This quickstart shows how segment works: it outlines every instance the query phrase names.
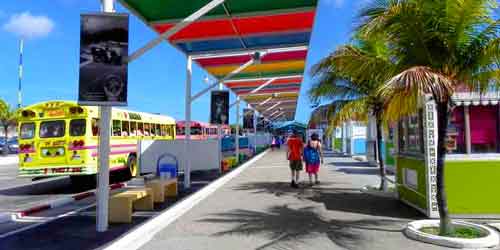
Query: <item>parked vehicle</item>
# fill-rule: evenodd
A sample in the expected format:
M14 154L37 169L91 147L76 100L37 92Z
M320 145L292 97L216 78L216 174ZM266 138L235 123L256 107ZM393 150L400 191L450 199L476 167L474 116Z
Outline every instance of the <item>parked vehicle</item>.
M9 153L13 154L17 154L19 151L19 147L18 138L16 137L12 137L14 138L10 138L7 142L7 146L8 146Z

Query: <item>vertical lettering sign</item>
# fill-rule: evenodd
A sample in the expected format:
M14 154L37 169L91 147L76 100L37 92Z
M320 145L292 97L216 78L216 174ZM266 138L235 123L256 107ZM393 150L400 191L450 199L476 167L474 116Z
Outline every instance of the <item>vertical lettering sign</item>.
M427 215L432 218L436 218L439 217L437 201L437 182L436 178L437 164L437 114L435 102L431 98L430 96L425 96L425 104L424 111L425 117L424 128L425 150L425 161L427 176L427 211Z
M211 96L211 110L210 123L220 125L228 125L229 121L229 92L227 91L212 91Z
M98 13L81 15L80 59L78 103L82 105L115 106L127 106L127 75L128 35L128 15L124 14L106 13L107 14Z
M243 128L246 129L253 129L254 127L254 111L251 109L243 109Z

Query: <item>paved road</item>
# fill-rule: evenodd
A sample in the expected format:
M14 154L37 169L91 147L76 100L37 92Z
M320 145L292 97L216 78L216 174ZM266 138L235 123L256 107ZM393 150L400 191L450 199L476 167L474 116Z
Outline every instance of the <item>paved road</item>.
M408 240L402 233L405 224L411 220L423 218L418 212L391 198L381 198L362 193L358 190L366 184L374 185L378 184L377 169L369 167L364 163L356 162L348 158L330 157L320 172L322 184L311 188L304 185L299 189L292 189L289 185L289 172L283 152L271 152L248 169L159 233L141 249L201 250L208 249L228 250L241 249L368 249L372 250L383 249L444 249L435 246Z
M0 189L2 189L13 186L32 183L30 178L19 178L17 177L18 167L17 163L0 163ZM0 158L0 161L5 160L7 160L3 158ZM10 160L9 158L9 162L13 162Z

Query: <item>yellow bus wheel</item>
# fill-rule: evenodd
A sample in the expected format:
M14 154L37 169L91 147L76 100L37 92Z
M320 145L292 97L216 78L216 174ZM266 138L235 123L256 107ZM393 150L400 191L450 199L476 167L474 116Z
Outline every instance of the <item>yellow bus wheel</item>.
M132 178L136 177L138 175L138 171L137 158L133 155L132 155L128 157L127 165L129 172L129 176Z

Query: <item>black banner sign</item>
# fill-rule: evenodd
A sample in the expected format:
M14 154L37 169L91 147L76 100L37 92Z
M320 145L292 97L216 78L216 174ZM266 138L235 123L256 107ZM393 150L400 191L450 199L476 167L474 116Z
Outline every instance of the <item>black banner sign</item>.
M113 106L127 106L127 77L128 35L128 14L123 14L98 13L94 14L81 14L80 60L79 89L78 102L82 105Z

